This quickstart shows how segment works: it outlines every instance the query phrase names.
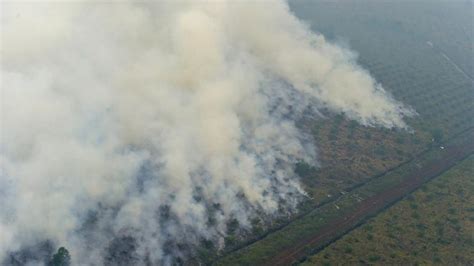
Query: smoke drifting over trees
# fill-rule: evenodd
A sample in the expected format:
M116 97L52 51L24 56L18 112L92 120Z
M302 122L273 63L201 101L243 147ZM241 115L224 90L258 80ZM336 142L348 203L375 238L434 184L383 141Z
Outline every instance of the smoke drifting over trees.
M356 65L354 54L326 41L323 36L313 33L290 12L286 2L184 1L160 1L156 3L19 3L2 3L1 31L2 37L1 57L0 228L0 260L27 245L46 240L68 247L74 265L102 261L105 251L116 238L131 238L138 258L147 258L150 262L166 264L172 256L181 256L178 250L167 251L162 248L169 242L197 243L202 237L222 246L228 221L235 218L241 227L249 227L251 218L258 212L270 215L283 210L291 211L304 194L293 171L298 160L315 164L315 148L311 140L296 128L295 121L306 110L330 109L368 126L405 127L402 117L413 112L391 98L368 73Z

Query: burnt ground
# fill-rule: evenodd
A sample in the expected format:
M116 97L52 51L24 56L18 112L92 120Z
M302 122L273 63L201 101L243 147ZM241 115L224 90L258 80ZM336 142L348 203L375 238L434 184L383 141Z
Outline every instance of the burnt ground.
M440 158L433 159L428 161L422 165L417 164L417 168L407 174L404 181L393 187L383 191L358 203L351 211L340 217L330 221L315 234L311 235L288 248L276 256L267 261L266 265L292 265L304 259L308 254L308 248L314 251L318 251L339 238L362 223L363 221L398 201L406 195L416 189L424 183L439 175L453 166L459 161L474 153L474 143L468 138L466 142L450 144L444 147L443 152Z

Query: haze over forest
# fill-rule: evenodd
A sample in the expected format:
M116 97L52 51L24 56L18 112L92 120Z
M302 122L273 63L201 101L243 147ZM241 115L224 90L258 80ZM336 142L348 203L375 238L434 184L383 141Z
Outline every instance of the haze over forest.
M217 251L225 249L231 226L250 232L256 219L269 226L274 220L296 215L300 204L312 198L295 170L299 164L314 170L322 166L319 157L319 144L308 125L317 125L329 117L338 116L363 128L376 128L411 135L417 130L407 121L419 116L417 108L392 95L367 69L358 63L358 53L342 40L321 34L309 24L304 12L282 0L240 2L227 1L87 2L1 2L1 15L0 201L0 260L7 264L11 255L43 245L55 250L61 246L68 247L73 265L92 265L108 261L115 246L132 245L135 265L168 265L194 257L203 240L210 242ZM31 255L30 263L43 263L43 257Z

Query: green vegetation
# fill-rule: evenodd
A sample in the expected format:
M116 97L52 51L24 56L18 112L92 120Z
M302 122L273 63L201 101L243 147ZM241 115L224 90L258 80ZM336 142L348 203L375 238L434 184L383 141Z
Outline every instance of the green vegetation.
M391 130L363 127L338 115L325 113L327 119L311 123L303 127L312 129L322 167L312 173L305 174L302 180L313 201L306 204L309 209L325 201L328 194L333 195L366 182L371 178L410 159L430 146L435 146L463 131L474 127L473 59L472 46L474 36L467 26L471 24L472 19L469 4L446 2L427 3L423 2L390 2L370 1L344 2L297 0L290 2L290 6L297 16L308 22L314 31L320 32L333 41L340 42L341 38L358 54L357 61L365 67L386 90L393 94L394 98L414 108L418 115L406 121L413 130L413 135L404 130Z
M309 22L313 30L322 33L331 40L348 44L358 55L357 61L361 64L397 99L411 105L420 115L409 121L410 125L418 131L429 132L436 141L454 134L460 130L472 127L474 123L473 62L473 49L474 35L470 26L472 22L472 1L438 1L434 2L418 1L399 2L395 1L370 1L344 2L297 0L290 2L292 10L301 18Z
M51 266L69 266L71 263L71 258L67 249L63 247L60 247L56 253L53 256L51 260L48 265Z
M331 41L346 43L358 54L357 59L394 98L412 107L419 114L406 120L410 130L388 129L362 126L340 115L322 109L325 119L300 121L300 128L311 132L318 148L317 153L321 167L313 169L307 161L299 163L294 167L308 196L299 207L297 212L276 217L258 217L257 230L234 230L225 239L227 246L221 251L214 250L201 262L208 263L220 258L217 264L254 264L261 263L292 246L301 239L317 231L329 221L343 215L354 208L359 201L402 182L404 176L440 154L440 147L458 135L474 128L474 103L472 63L472 51L473 33L466 27L471 21L470 7L465 7L463 3L439 2L427 4L423 2L359 1L355 2L296 0L290 2L290 7L297 16L308 22L314 31L321 32ZM415 202L407 219L414 220L423 219L422 205ZM364 237L365 242L376 242L376 235L367 233ZM343 254L353 254L356 247L349 248L345 245ZM307 247L308 254L319 247L319 243ZM383 258L371 257L377 264ZM422 153L423 158L411 161ZM384 176L389 169L398 169ZM423 230L416 234L427 235ZM372 263L367 256L366 261ZM453 62L462 70L457 69Z
M364 185L356 188L351 191L344 194L340 193L335 200L316 208L304 216L297 219L281 229L268 235L264 238L236 252L231 253L217 261L216 265L258 265L264 263L285 251L292 248L303 240L317 234L327 226L332 226L332 221L354 211L359 205L364 200L385 192L385 191L411 179L410 173L416 173L421 165L430 165L430 162L436 162L443 158L444 151L439 149L432 149L421 157L410 162L385 175L373 179ZM328 235L323 239L310 245L307 245L302 249L303 253L308 254L321 247L335 237L345 232L340 232ZM473 138L473 133L461 135L458 139L450 142L450 145L460 145ZM370 226L369 226L363 240L366 242L377 242ZM374 214L369 212L351 223L355 225ZM414 206L418 207L415 202Z
M447 172L426 184L420 189L372 219L366 224L354 230L306 261L303 265L319 265L323 264L334 265L354 265L370 263L375 263L383 265L413 265L417 263L424 265L434 264L451 265L470 265L474 260L474 218L474 210L472 206L474 199L474 158L473 155ZM366 240L368 233L372 238L371 242ZM413 214L417 215L413 219Z

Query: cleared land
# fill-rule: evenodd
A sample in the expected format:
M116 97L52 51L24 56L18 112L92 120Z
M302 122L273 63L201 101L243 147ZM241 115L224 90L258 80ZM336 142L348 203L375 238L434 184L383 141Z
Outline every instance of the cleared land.
M216 265L290 265L302 260L308 255L324 247L329 243L363 222L369 217L392 204L427 181L445 171L474 152L474 144L471 140L474 136L474 130L469 130L444 145L444 149L434 147L417 158L380 177L374 179L366 184L340 196L334 201L317 208L306 215L294 221L287 226L269 235L257 242L225 257L218 261Z
M427 265L431 264L454 265L473 265L474 258L474 157L472 156L430 182L424 185L418 190L360 227L354 230L319 253L309 258L303 265L364 265L369 264L392 265Z

